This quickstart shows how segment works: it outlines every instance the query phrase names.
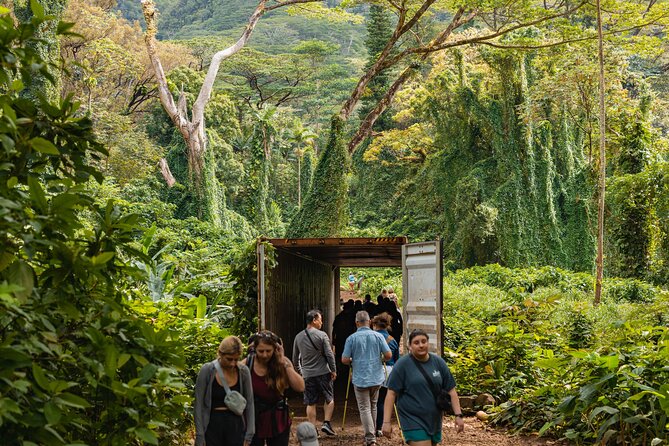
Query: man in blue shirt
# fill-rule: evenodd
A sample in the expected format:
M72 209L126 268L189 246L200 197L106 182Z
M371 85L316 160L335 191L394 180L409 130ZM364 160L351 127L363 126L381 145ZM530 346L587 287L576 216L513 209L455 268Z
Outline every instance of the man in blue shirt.
M379 389L385 378L383 366L383 361L391 359L392 355L391 351L382 335L370 329L370 315L365 311L357 311L356 316L356 323L357 331L347 338L341 360L343 364L352 364L352 380L356 397L361 420L365 434L366 446L376 445L375 429L376 409Z

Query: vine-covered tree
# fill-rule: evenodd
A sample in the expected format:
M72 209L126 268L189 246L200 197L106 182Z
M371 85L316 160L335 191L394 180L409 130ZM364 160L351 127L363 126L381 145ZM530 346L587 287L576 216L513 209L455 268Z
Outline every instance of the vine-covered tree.
M569 41L592 41L596 35L587 24L592 22L593 12L586 2L571 3L559 2L554 4L500 3L473 4L452 6L429 0L420 2L390 2L386 5L397 17L395 29L374 63L359 79L358 83L334 120L327 150L340 151L338 143L344 135L332 135L335 129L342 133L346 122L374 78L384 70L396 68L398 73L384 96L364 119L347 144L347 152L351 154L370 133L376 120L389 106L402 85L418 73L430 54L467 45L482 45L511 49L527 49L558 46ZM341 233L346 223L347 209L330 209L337 204L346 207L346 201L337 195L342 190L325 186L334 180L326 174L332 173L330 167L320 169L320 161L315 173L313 192L307 198L305 205L293 221L289 231L290 236L334 236ZM648 5L622 1L613 3L609 9L611 27L606 31L611 36L617 32L667 22L667 4L653 4ZM448 12L450 19L432 35L421 34L426 13ZM339 184L347 184L347 162L337 171ZM547 23L552 23L537 34L532 31ZM320 220L322 216L330 221L326 228ZM464 27L473 25L477 29L464 31ZM561 25L567 26L569 33L567 38ZM344 218L337 223L332 220L338 216ZM632 9L638 14L629 14ZM582 27L571 25L581 23ZM321 162L329 158L323 156Z

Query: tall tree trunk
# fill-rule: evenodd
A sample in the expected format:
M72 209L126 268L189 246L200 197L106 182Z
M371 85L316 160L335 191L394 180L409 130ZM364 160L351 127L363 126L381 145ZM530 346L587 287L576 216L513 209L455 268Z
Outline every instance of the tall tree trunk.
M193 182L197 189L197 196L204 201L213 197L218 203L208 202L205 207L210 210L218 207L220 203L225 203L225 197L215 198L210 190L205 193L205 185L202 176L206 161L205 156L207 149L206 128L204 112L212 93L214 82L221 64L226 59L234 55L245 46L263 14L278 8L290 5L316 2L320 0L284 0L270 6L266 6L267 0L258 0L256 8L250 17L247 24L238 40L231 46L214 54L197 98L192 106L190 119L188 115L187 105L183 94L177 105L168 87L167 80L158 54L156 41L157 27L156 19L157 11L153 0L141 0L143 13L146 24L145 41L150 60L156 76L160 101L164 109L185 140L188 150L189 171L193 177ZM218 211L225 212L224 207ZM161 164L167 164L164 159ZM212 215L209 211L205 215ZM223 225L227 224L224 218Z
M212 181L216 181L215 172L205 172L207 145L204 111L211 96L215 79L222 61L235 54L246 44L255 26L265 10L266 0L260 0L246 27L241 36L235 44L214 54L204 81L197 98L192 107L190 118L188 114L188 106L183 93L176 104L169 89L165 73L158 55L156 37L157 31L156 16L157 12L153 0L142 0L143 13L147 27L145 35L145 41L150 60L155 73L158 84L159 97L162 105L175 126L184 138L188 151L187 155L189 170L198 200L201 201L199 208L201 217L217 225L227 226L227 219L219 217L224 216L225 210L224 206L225 198L220 196L223 192ZM167 164L163 159L162 164Z
M596 259L596 277L594 305L598 305L601 300L604 261L603 258L605 197L606 175L606 130L605 85L604 66L603 39L601 5L600 0L596 0L597 14L598 44L599 72L599 122L600 140L599 149L598 210L597 256Z

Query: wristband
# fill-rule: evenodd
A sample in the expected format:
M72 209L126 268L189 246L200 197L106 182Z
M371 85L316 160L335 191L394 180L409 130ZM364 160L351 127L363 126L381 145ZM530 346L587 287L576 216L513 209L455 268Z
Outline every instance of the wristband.
M461 413L453 415L457 418L464 418L463 414Z

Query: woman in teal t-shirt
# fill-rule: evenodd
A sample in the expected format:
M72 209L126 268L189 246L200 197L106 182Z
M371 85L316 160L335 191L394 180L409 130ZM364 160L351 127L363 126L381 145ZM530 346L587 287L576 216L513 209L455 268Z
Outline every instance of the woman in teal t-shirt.
M390 420L393 410L393 406L397 401L397 409L404 439L410 446L434 446L441 442L442 411L437 407L435 393L436 389L444 389L449 393L455 416L457 432L461 432L465 429L454 378L444 360L436 355L429 353L428 334L422 330L413 330L409 336L409 347L410 353L401 358L395 365L388 381L388 392L385 400L383 425L382 430L384 437L392 437L392 426ZM417 367L421 367L431 381L429 385L424 375Z

